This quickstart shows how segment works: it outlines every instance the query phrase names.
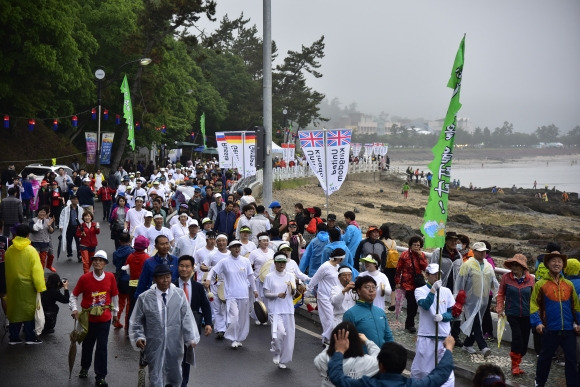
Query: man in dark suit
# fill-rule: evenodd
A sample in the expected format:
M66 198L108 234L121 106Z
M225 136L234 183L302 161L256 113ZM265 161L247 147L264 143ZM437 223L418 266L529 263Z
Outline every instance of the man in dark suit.
M188 299L200 333L203 331L206 337L212 333L212 318L211 307L203 286L193 279L195 261L193 257L189 255L184 255L178 258L178 270L179 278L172 283L176 286L183 290ZM190 370L190 365L185 362L186 351L182 364L182 377L183 375L182 387L186 387L188 383Z

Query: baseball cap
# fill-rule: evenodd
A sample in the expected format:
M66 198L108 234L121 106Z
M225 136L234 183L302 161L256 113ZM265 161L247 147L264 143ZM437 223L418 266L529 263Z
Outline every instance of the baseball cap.
M277 208L281 207L281 204L277 201L273 201L269 206L269 208Z
M292 249L288 243L281 243L279 246L277 251L279 252L283 250L288 250L292 251Z
M429 274L435 274L439 273L439 265L434 263L432 263L427 266L426 271Z
M172 274L170 267L166 264L160 264L155 267L153 274L154 277L163 275Z
M203 218L202 222L202 226L203 225L207 223L211 223L213 222L210 218L206 217L207 218Z
M195 226L195 227L199 227L199 225L197 221L198 220L193 219L189 225L188 227Z
M288 258L287 258L286 254L279 252L274 257L274 262L287 262Z
M327 219L328 220L337 220L337 216L334 214L328 214Z
M144 215L145 219L147 217L153 217L153 215L151 211L146 211Z

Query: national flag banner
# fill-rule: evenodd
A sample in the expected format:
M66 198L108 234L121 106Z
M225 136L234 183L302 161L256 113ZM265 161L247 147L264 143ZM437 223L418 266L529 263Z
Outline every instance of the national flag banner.
M97 138L97 133L95 132L85 132L86 147L87 163L88 164L94 165L96 161Z
M252 131L253 132L243 132L243 162L244 166L242 170L244 177L254 176L256 173L256 133Z
M373 153L375 156L379 156L380 155L380 151L382 147L382 143L381 143L375 142L377 143L373 143Z
M362 144L360 143L352 143L351 146L352 153L354 157L358 157L362 148Z
M327 162L326 164L327 168L327 178L328 186L325 191L328 196L339 190L347 175L349 166L349 159L352 131L348 129L335 129L326 131L327 148L326 152Z
M204 148L206 148L206 132L205 123L206 117L205 119L205 114L204 112L200 118L200 130L202 134Z
M342 129L334 129L332 130L320 130L300 131L299 136L301 143L302 149L311 169L317 177L326 195L329 195L338 190L346 178L348 172L350 145L352 134L352 130Z
M110 165L111 161L112 146L113 144L115 132L104 132L103 134L102 132L101 148L100 161L101 165Z
M243 167L242 162L242 136L241 132L224 132L225 137L226 141L232 161L232 167L238 169L238 172L241 172Z
M370 157L372 154L374 144L372 143L366 143L365 146L365 155L368 157Z
M295 150L295 144L291 143L282 143L281 145L283 152L283 160L287 163L288 163L292 160L294 160Z
M460 95L464 57L465 37L463 37L457 52L447 87L452 88L453 92L438 142L432 149L434 159L428 166L433 175L431 183L429 198L424 217L424 222L420 229L425 238L424 248L443 247L445 242L445 232L448 210L448 198L451 176L451 168L456 129L456 122L457 114L461 107Z
M225 132L215 132L216 136L217 146L219 161L220 168L231 168L233 167L231 155L231 152L226 141Z
M128 128L128 139L130 143L131 148L134 152L135 148L134 125L133 118L133 111L132 107L131 96L128 83L127 77L125 74L120 90L124 96L123 111L123 117L125 118Z
M388 153L388 144L383 144L381 155L384 156Z

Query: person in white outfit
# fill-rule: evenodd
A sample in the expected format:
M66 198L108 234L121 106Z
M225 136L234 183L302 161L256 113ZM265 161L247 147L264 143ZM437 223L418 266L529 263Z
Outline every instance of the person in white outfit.
M246 339L249 332L249 322L250 318L249 311L248 282L256 298L258 294L255 288L253 272L251 265L248 259L240 255L241 243L234 239L228 246L230 253L229 257L218 262L210 271L208 277L212 278L215 273L219 276L223 276L225 285L226 311L226 320L227 326L224 337L232 342L231 347L235 349L242 346L242 342ZM205 280L204 286L209 289L209 283Z
M225 303L218 298L218 290L224 279L222 275L218 275L215 273L210 273L212 268L218 264L222 260L227 259L230 255L227 245L228 237L224 234L219 234L216 238L217 251L216 251L208 256L201 267L203 271L207 271L208 273L207 279L203 280L201 283L215 295L213 301L211 301L212 313L214 320L214 330L216 333L218 339L223 339L226 328L226 314Z
M197 282L202 283L203 277L205 273L210 271L204 265L209 256L217 250L215 247L216 245L216 238L217 234L212 231L206 235L205 239L201 237L200 233L198 231L197 238L199 238L199 243L205 243L205 246L197 249L194 256L196 264L195 263L196 276ZM205 270L201 267L203 266Z
M381 264L380 257L376 254L373 253L359 260L364 264L366 271L360 273L360 276L370 275L376 281L377 291L375 299L373 300L373 304L383 310L385 309L385 300L390 297L392 290L387 276L379 270Z
M276 270L268 274L265 279L263 289L265 297L269 300L268 305L268 309L271 326L271 347L270 351L274 353L273 361L279 368L284 369L287 363L291 362L294 350L295 328L293 297L296 290L294 275L285 271L286 265L289 258L284 253L280 252L274 256L274 263Z
M345 257L346 253L343 249L337 248L332 252L329 260L321 265L310 281L307 287L307 292L312 292L318 284L317 297L317 303L319 316L323 330L322 335L322 341L324 345L330 344L331 333L334 326L334 320L333 307L331 302L332 290L335 286L341 286L338 277L338 267Z
M416 354L411 367L411 379L424 379L435 367L435 336L438 337L437 348L438 361L442 358L445 352L443 342L446 337L450 335L451 329L450 321L453 321L451 310L455 302L453 295L450 289L442 286L442 280L438 279L440 270L438 264L432 263L427 266L426 270L427 284L416 289L414 293L417 301L419 314L419 325L416 349ZM450 387L455 385L454 373L452 371L449 378L443 386ZM439 308L437 312L437 299L439 302ZM438 324L438 332L436 336L436 327Z
M341 285L333 287L331 294L331 300L333 308L334 318L334 325L335 327L342 322L344 312L355 305L355 298L352 291L354 288L354 283L352 280L352 271L347 265L341 265L338 270L338 278Z
M195 258L196 251L201 248L205 246L206 242L204 239L198 237L199 226L196 220L192 220L194 221L188 226L188 233L178 238L174 248L172 254L178 257L185 255L189 255Z
M355 326L350 322L342 322L333 329L330 345L314 358L314 366L317 368L322 379L321 387L330 387L334 386L327 376L329 358L335 353L335 337L341 329L348 332L349 348L344 354L343 363L343 373L354 379L359 379L365 376L371 377L379 372L379 365L377 359L380 349L373 341L367 339L365 335L358 332ZM364 353L363 346L366 346L366 350L367 354Z

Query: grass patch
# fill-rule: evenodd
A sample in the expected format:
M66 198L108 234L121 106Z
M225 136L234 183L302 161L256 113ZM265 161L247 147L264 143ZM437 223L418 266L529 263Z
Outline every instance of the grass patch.
M307 178L298 178L300 179L281 180L273 181L274 189L278 190L291 189L296 189L308 184L309 184L309 179Z

